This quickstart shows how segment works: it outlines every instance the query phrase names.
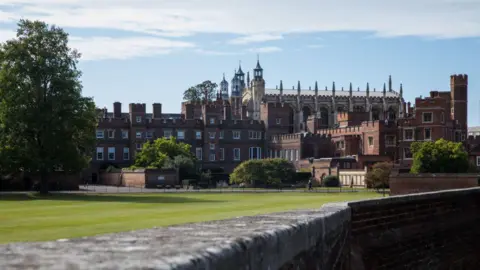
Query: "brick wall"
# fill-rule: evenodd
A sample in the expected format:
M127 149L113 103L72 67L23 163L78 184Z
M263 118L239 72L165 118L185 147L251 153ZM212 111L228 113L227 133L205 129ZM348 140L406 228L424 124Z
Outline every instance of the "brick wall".
M174 186L180 184L178 178L177 173L173 170L157 170L149 169L129 170L125 169L120 173L111 173L104 172L100 174L100 183L103 185L116 186L139 187L155 188L159 186Z
M399 173L394 171L390 176L389 182L391 195L399 195L424 192L454 189L475 187L479 185L478 179L480 178L480 174L417 174L419 175Z
M357 265L363 264L363 268L356 267L351 269L449 269L480 269L480 229L478 225L480 221L480 188L426 193L404 196L394 196L389 198L348 203L351 209L351 227L350 244L351 254L358 258Z

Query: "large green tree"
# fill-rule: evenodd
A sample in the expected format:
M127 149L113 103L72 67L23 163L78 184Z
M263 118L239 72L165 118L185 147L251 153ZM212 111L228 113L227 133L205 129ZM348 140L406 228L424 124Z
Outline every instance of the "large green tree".
M465 150L463 144L459 142L457 143L441 139L434 142L415 142L411 144L411 151L413 155L413 163L411 169L411 173L464 173L469 171L470 165L468 158L468 154Z
M195 86L193 86L188 89L184 91L183 99L186 101L197 102L207 100L213 100L216 98L217 88L219 86L215 83L209 80L207 80Z
M0 44L0 152L1 165L6 171L15 172L21 170L39 174L41 181L41 193L48 193L48 175L59 167L68 172L77 172L89 165L95 143L96 114L93 99L82 96L82 86L80 80L81 72L76 68L81 54L68 46L68 34L60 28L37 21L21 20L18 25L16 38Z

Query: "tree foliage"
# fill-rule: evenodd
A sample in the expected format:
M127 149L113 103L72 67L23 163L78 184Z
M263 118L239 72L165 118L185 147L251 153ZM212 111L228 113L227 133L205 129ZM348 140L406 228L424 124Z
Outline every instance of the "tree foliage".
M274 159L250 160L243 162L235 168L232 174L230 174L230 181L235 184L258 185L273 185L292 181L295 176L295 169L292 163L284 159L276 158Z
M389 186L389 179L391 171L393 167L393 164L389 162L378 162L380 163L375 163L372 167L367 173L365 177L365 181L367 186L367 188L373 188L377 189L382 188L388 188Z
M155 168L167 168L178 169L192 167L194 163L194 156L190 151L191 147L190 145L182 142L177 142L174 136L168 139L163 137L157 139L153 142L148 142L144 144L142 149L137 155L136 153L134 167Z
M411 144L411 149L413 156L413 163L411 169L411 173L464 173L469 171L470 164L468 158L468 154L465 150L462 143L457 143L441 139L434 142L415 142Z
M37 21L21 20L18 24L16 38L0 44L0 148L1 166L5 171L16 172L22 170L40 174L42 193L48 192L48 174L61 167L64 171L77 172L89 165L95 143L96 113L93 99L82 96L81 73L77 68L80 53L68 47L68 34L60 28Z
M329 175L325 177L324 177L322 181L322 186L327 187L340 187L341 185L340 181L338 177L339 176L333 175Z
M193 86L188 89L184 91L183 98L185 101L198 102L206 99L209 100L214 100L216 97L217 89L218 85L216 83L212 82L209 80L207 80L195 86Z

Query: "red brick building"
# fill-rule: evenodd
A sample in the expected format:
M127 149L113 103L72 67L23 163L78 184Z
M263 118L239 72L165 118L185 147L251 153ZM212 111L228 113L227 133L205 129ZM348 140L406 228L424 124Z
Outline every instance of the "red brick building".
M407 164L411 157L409 150L410 143L414 141L435 140L441 138L457 141L466 141L467 128L468 82L468 75L451 75L450 80L450 91L431 91L429 97L416 99L414 106L403 102L401 86L399 94L392 90L390 78L388 90L384 85L383 92L369 91L369 85L364 97L361 90L353 91L351 86L348 91L336 93L334 84L330 101L334 104L322 103L328 92L317 90L301 94L299 83L296 97L280 89L280 95L254 104L254 112L248 106L248 102L233 109L228 98L228 84L224 79L217 100L206 103L182 102L181 114L162 114L162 104L156 103L152 105L152 113L146 113L146 104L129 104L128 112L122 112L122 104L114 102L114 112L109 112L105 109L99 110L99 120L97 132L98 141L95 155L92 162L93 179L99 169L110 164L123 167L131 165L136 153L146 141L161 137L174 137L191 145L203 168L221 168L230 173L241 161L268 157L281 157L289 159L299 167L304 167L306 159L312 158L341 157L355 157L359 169L379 161L391 160ZM254 81L259 85L264 84L260 66L256 67ZM247 72L247 85L242 85L241 80L243 75L236 79L235 91L252 83ZM312 110L299 110L304 102L312 102ZM240 93L235 92L236 103ZM324 107L335 112L324 111Z

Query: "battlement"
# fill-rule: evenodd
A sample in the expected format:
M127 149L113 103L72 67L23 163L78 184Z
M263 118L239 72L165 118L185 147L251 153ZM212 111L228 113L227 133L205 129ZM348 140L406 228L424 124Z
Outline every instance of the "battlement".
M321 129L317 130L317 134L332 135L356 135L361 132L365 129L368 128L372 128L385 126L385 124L384 120L378 120L374 121L364 121L359 125L342 127Z
M468 75L466 74L455 74L450 76L450 81L451 85L468 85Z
M182 127L186 126L187 127L202 126L203 124L203 120L199 119L174 119L161 118L157 119L147 119L147 125L152 126L163 126L178 127Z
M144 103L130 103L129 106L129 112L141 113L145 113L146 111L146 104Z
M433 106L434 107L445 107L447 103L447 100L444 98L438 95L437 95L433 97L419 97L415 98L415 107L422 108Z
M262 129L262 131L265 127L264 121L262 120L256 120L245 119L241 120L218 120L218 126L223 129L253 129L257 130Z
M274 142L295 141L301 140L305 138L315 138L319 139L323 138L326 139L330 139L330 136L326 134L318 134L310 133L305 133L284 134L275 135L271 136L271 142Z
M108 115L110 116L105 117L101 116L102 117L98 117L98 126L101 127L123 127L128 128L130 124L130 119L128 118L113 118L115 117Z

